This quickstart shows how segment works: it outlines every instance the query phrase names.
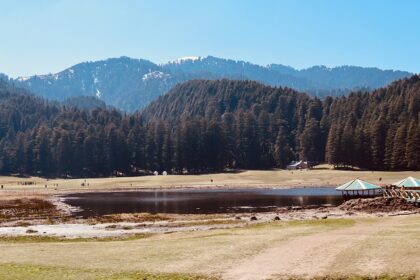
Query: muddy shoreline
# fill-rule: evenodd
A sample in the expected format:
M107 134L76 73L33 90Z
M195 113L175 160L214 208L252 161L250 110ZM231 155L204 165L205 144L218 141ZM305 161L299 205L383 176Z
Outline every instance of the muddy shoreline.
M203 231L217 229L243 227L256 224L274 222L283 222L313 220L358 217L381 217L401 215L420 215L420 208L407 206L401 201L391 201L380 198L348 201L339 206L323 207L306 207L298 206L280 207L270 212L234 213L212 214L157 214L139 213L106 215L88 218L77 217L78 210L63 202L59 195L32 198L0 200L0 239L15 236L48 236L66 239L83 238L104 238L166 233L190 231Z
M116 192L124 192L161 191L159 190L165 191L196 190L232 190L245 189L243 190L252 189L296 189L327 188L332 189L336 187L335 185L307 185L295 184L286 185L272 184L274 185L266 184L231 184L227 185L178 185L146 186L142 187L130 186L125 186L109 188L106 187L102 188L85 188L81 187L68 189L64 188L55 188L51 187L47 188L40 188L34 189L22 187L22 189L3 189L0 193L0 199L10 197L35 196L45 196L59 195L80 194L86 193L107 192L111 193Z

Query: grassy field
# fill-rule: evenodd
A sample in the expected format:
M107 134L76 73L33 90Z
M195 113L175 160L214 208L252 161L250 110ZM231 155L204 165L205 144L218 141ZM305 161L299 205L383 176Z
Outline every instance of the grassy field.
M80 241L68 242L35 240L31 242L18 240L10 242L0 240L0 279L242 279L274 279L327 276L334 280L339 277L362 276L389 278L411 278L420 276L420 215L374 218L336 219L284 222L274 222L231 229L151 235L145 238L116 241L111 240L86 242Z
M330 279L338 279L372 277L376 279L411 279L420 277L420 215L407 216L297 221L290 222L280 221L235 228L147 235L132 238L88 240L81 239L70 241L52 237L26 238L0 237L0 279L253 279L278 279L326 277ZM392 183L408 176L420 177L420 172L337 171L324 166L318 169L299 171L274 170L202 175L125 177L121 178L58 179L0 177L0 201L25 197L45 198L54 193L79 191L112 190L123 188L252 187L292 187L335 186L352 179L359 178L378 184ZM33 185L22 185L21 182L33 182ZM85 181L88 186L81 186Z
M154 274L138 272L115 272L104 270L100 270L78 269L61 267L29 265L0 265L0 279L7 280L25 280L29 279L34 280L62 279L69 280L115 280L119 279L132 280L193 280L218 279L201 275L172 273L160 274Z
M269 187L273 186L284 187L336 186L356 178L360 178L373 183L392 183L408 176L420 177L420 171L414 172L347 171L333 170L325 165L313 170L292 171L282 170L256 171L246 171L235 173L226 173L199 175L179 175L157 176L128 177L108 178L87 178L85 187L80 184L85 183L85 179L60 179L48 180L36 177L27 178L7 177L0 177L0 185L3 185L3 191L16 191L37 194L44 192L51 193L59 191L91 190L100 189L137 188L182 187ZM18 182L34 182L36 185L19 185ZM382 178L381 182L378 178Z

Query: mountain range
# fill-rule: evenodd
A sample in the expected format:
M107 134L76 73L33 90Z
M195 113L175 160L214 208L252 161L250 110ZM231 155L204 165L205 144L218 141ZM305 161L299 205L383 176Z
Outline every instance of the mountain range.
M222 79L245 80L254 80L266 85L287 87L305 92L312 96L343 95L354 89L374 89L385 86L393 81L413 75L406 71L383 70L376 68L366 68L354 66L343 66L332 68L321 66L314 66L306 69L298 70L291 67L279 64L271 64L263 66L246 62L208 56L206 57L185 57L163 64L157 64L147 60L123 57L91 62L83 62L55 74L38 75L27 77L20 77L11 81L17 86L27 89L36 95L52 100L62 101L79 96L93 96L116 108L129 112L143 108L178 84L187 81L197 79L217 80Z

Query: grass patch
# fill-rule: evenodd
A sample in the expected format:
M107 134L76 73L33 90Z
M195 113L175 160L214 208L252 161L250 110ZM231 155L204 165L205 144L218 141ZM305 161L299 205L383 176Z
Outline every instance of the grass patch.
M128 222L133 223L150 222L165 221L169 221L173 220L172 218L165 215L160 214L140 213L135 213L131 214L116 214L100 216L90 219L89 222L90 224L103 223L111 223Z
M253 224L249 224L244 228L249 229L258 229L277 228L284 227L282 228L295 227L302 227L307 226L317 228L321 227L325 227L328 229L333 229L352 226L356 224L355 220L347 218L330 219L312 220L313 219L305 220L279 221L273 222L272 221L268 222Z
M363 276L359 275L341 276L322 276L313 278L313 280L415 280L417 276L413 275L398 275L380 274L382 275L374 276ZM290 278L293 279L295 278Z
M334 228L347 227L355 225L356 221L352 219L344 218L340 218L338 219L332 219L312 220L304 220L288 221L287 224L293 226L325 226L330 228Z
M155 274L139 272L115 272L102 270L74 269L72 268L32 265L20 264L2 264L0 267L0 279L5 280L25 280L29 279L34 280L46 280L50 279L71 280L77 280L81 279L86 280L103 280L110 279L115 280L119 279L130 280L214 280L219 278L209 277L203 275L187 274L173 273Z
M229 219L231 220L196 220L185 222L177 223L174 225L179 226L203 226L222 225L233 225L244 224L244 221L242 220L235 220Z
M146 238L151 236L151 234L138 233L140 234L122 235L124 236L113 237L91 238L67 238L51 236L45 236L35 235L31 236L27 235L23 236L0 236L0 242L9 243L33 243L56 242L98 242L121 241L126 241L142 239Z

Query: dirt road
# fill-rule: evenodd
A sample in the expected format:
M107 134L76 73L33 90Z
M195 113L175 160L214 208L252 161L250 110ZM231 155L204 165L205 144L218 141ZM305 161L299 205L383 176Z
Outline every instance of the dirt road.
M135 272L158 273L192 273L224 279L253 279L312 278L318 276L351 276L355 275L368 276L378 276L384 274L395 276L403 274L420 276L420 214L407 216L373 217L356 217L352 219L323 219L307 221L301 220L272 222L260 224L251 224L247 227L151 235L147 238L123 241L93 241L89 242L77 241L70 242L50 241L14 241L0 240L0 273L10 273L10 265L18 265L20 271L26 271L33 266L37 268L59 273L61 269L72 269L76 279L82 279L87 270L91 273L128 273ZM43 279L40 275L31 279Z
M314 234L306 236L301 236L275 244L269 248L255 256L246 260L226 271L223 275L223 279L239 279L243 280L252 279L290 278L292 276L313 278L311 277L322 275L328 275L332 272L345 274L350 273L356 273L364 275L377 275L379 270L381 273L393 272L393 269L387 270L387 266L393 267L392 262L396 262L388 257L393 256L386 250L382 251L386 254L378 254L356 260L354 259L347 259L344 257L350 253L355 253L354 251L365 243L369 243L373 236L383 234L391 229L404 226L404 219L393 218L391 219L385 219L380 223L371 224L359 223L352 227ZM414 265L420 262L420 244L415 244L419 252L409 261ZM417 229L420 235L420 223ZM414 271L410 269L410 273L419 273ZM385 242L380 246L386 246ZM359 257L364 255L360 253Z

